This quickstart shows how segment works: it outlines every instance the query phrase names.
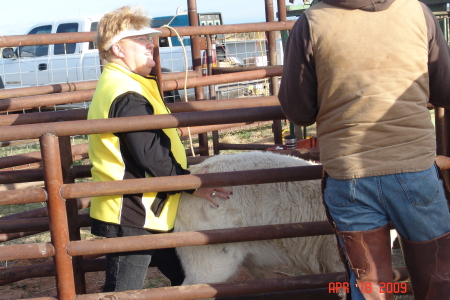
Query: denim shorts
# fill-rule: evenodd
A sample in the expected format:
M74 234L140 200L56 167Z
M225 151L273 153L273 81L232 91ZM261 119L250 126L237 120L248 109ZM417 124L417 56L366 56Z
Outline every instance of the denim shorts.
M442 183L438 176L436 166L423 171L361 178L345 180L337 180L328 175L325 192L325 201L335 224L340 231L361 231L370 230L382 227L392 220L398 233L403 237L412 241L426 241L442 235L450 231L450 214Z
M442 235L450 231L450 214L442 183L438 176L436 165L425 171L387 175L345 180L337 180L327 176L326 187L324 194L326 203L335 224L340 231L361 231L370 230L382 227L392 220L399 234L406 239L414 241L426 241ZM364 300L364 296L356 286L356 278L354 272L350 270L350 284L352 295L352 300Z

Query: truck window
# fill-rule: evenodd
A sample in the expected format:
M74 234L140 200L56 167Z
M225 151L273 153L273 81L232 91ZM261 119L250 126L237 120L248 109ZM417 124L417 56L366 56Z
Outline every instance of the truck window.
M36 46L20 46L19 49L19 57L35 57L44 56L48 55L48 45L40 45ZM28 34L47 34L51 33L52 26L50 25L45 25L47 26L43 26L37 27L31 30Z
M54 54L56 55L67 54L71 54L75 53L76 45L76 43L71 43L67 44L55 44L54 47ZM60 24L57 29L56 33L61 33L78 32L78 23L63 23L65 24Z
M91 26L90 30L91 32L96 31L97 31L97 28L98 22L93 22L92 24L91 22ZM97 46L95 42L89 42L89 50L97 49Z

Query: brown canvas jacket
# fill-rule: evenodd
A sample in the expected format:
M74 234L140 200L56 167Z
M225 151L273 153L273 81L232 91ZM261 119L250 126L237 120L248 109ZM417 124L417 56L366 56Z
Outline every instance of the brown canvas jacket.
M280 88L279 99L285 113L289 119L298 125L309 125L314 123L318 117L320 110L320 104L323 85L322 80L328 80L327 73L322 70L326 65L326 58L321 58L319 66L316 65L317 55L322 53L321 48L315 54L311 34L316 28L310 28L310 24L321 24L314 20L308 20L307 13L301 16L292 29L286 49L282 83ZM319 142L327 147L324 152L329 153L328 157L322 157L325 168L333 178L342 179L406 172L419 171L432 165L431 154L429 126L419 124L419 130L424 130L424 135L428 135L422 143L414 141L403 146L384 144L378 145L374 142L374 147L380 147L381 153L390 157L380 157L378 161L358 148L354 154L351 148L342 146L342 153L339 153L341 143L346 142L355 134L350 131L344 132L341 140L339 134L320 135L320 131L329 133L332 129L333 122L322 118L322 122L329 128L319 128ZM425 97L435 106L450 107L450 85L446 82L450 74L450 62L449 49L438 24L432 13L424 4L419 4L423 12L414 11L418 21L412 20L412 24L425 24L424 38L427 48L424 53L426 62L424 76L419 85L424 83L428 86L421 89L416 86L412 91L422 93L418 100ZM348 18L353 10L369 12L374 14L389 9L394 1L345 1L325 0L322 6L331 11L333 6L342 9L342 14ZM354 32L354 44L358 47L358 43L366 43L365 47L373 45L377 46L377 40L365 35L356 22ZM393 162L402 160L402 151L408 152L419 147L416 159L406 158L404 162L391 167L390 156L392 156ZM418 133L404 128L398 132L401 136ZM380 135L371 136L366 128L357 134L364 134L371 138L380 139ZM321 89L319 90L317 67L321 70ZM338 107L336 114L345 114L345 108ZM338 26L339 19L334 18L334 22L325 26ZM376 53L381 62L386 53ZM404 2L409 7L418 7L410 2ZM310 19L324 14L309 14ZM418 60L413 53L405 52L412 56L413 61ZM357 23L362 14L355 13ZM379 99L379 95L374 95L374 104ZM377 105L373 105L373 113L377 113ZM353 32L344 32L342 36L347 36ZM363 97L371 97L364 94L363 87L361 93ZM417 113L412 105L411 114ZM335 37L324 35L328 40ZM417 71L422 71L419 65ZM338 104L348 104L344 101ZM321 44L315 43L316 48ZM398 118L404 117L399 113ZM340 39L337 33L335 38ZM423 146L428 148L422 151ZM390 35L388 30L384 33ZM328 104L325 109L330 109ZM327 115L332 115L329 110Z

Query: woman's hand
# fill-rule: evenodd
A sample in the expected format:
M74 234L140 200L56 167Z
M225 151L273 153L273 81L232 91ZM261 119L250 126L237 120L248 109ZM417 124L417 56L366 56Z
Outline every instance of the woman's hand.
M214 199L214 197L218 197L224 199L229 199L229 195L233 194L231 190L222 187L219 187L215 188L199 188L192 194L199 197L204 198L211 202L215 207L219 207L219 205Z
M219 187L215 188L199 188L192 194L199 197L204 198L211 202L215 207L219 207L219 205L214 199L214 197L217 197L225 199L229 199L229 195L231 195L232 191L228 189L222 187ZM200 173L200 174L204 174L208 171L208 166L204 167Z

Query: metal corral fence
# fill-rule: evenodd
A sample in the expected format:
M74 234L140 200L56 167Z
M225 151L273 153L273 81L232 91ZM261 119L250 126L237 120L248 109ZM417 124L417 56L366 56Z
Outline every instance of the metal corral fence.
M183 136L185 127L191 127L194 133L199 133L199 147L194 150L199 156L189 158L189 163L200 161L207 155L208 141L204 132L227 128L232 124L274 121L274 145L281 143L280 120L285 118L276 97L282 67L277 65L276 31L288 30L293 26L293 21L286 21L285 1L278 1L278 22L273 21L273 0L265 0L267 22L235 25L198 26L196 0L188 0L190 26L176 28L181 36L191 36L193 70L188 72L188 80L183 81L184 73L162 74L161 68L155 68L156 75L163 79L160 87L161 91L170 91L186 87L195 89L195 101L168 104L173 114L118 119L86 120L87 109L0 115L0 143L13 145L19 141L39 141L39 151L0 158L0 182L3 188L0 192L0 205L13 205L46 202L47 207L0 218L0 242L50 230L51 242L2 246L0 261L18 260L53 257L53 261L31 266L13 266L0 268L0 285L32 277L56 276L58 299L103 299L108 296L117 299L195 299L213 297L233 300L233 296L269 293L265 298L260 295L257 299L320 299L336 299L337 295L329 294L326 288L329 282L342 282L345 276L339 273L261 280L236 284L215 284L165 288L108 294L86 294L85 272L104 270L104 260L100 257L106 253L257 240L332 234L332 230L327 222L288 224L194 232L172 233L135 237L116 238L85 241L80 238L80 228L91 226L88 214L79 214L78 210L89 206L89 197L93 196L193 189L201 187L213 187L315 179L322 178L322 169L320 165L279 169L179 176L129 180L118 182L89 182L75 183L77 179L90 177L90 166L74 163L87 157L87 144L72 145L73 136L110 132L120 132L178 127ZM230 34L266 31L268 66L212 67L212 61L208 67L208 76L203 76L200 53L203 44L209 53L213 49L209 36L215 34ZM0 111L6 112L31 110L42 107L90 101L97 81L89 81L5 90L0 91ZM209 87L209 98L216 99L214 85L244 82L255 80L268 80L270 93L259 97L206 101L203 87ZM0 38L0 47L10 46L89 42L93 40L94 32L83 33L45 34L37 36L7 36ZM443 110L438 110L436 114L438 154L448 153ZM267 145L227 145L219 143L217 134L214 138L214 153L226 149L266 149ZM288 152L306 158L317 157L317 149ZM162 37L176 36L174 32L161 27ZM404 269L400 269L400 280L405 280L407 275ZM240 299L256 299L252 296L240 296ZM157 47L154 59L159 60Z

